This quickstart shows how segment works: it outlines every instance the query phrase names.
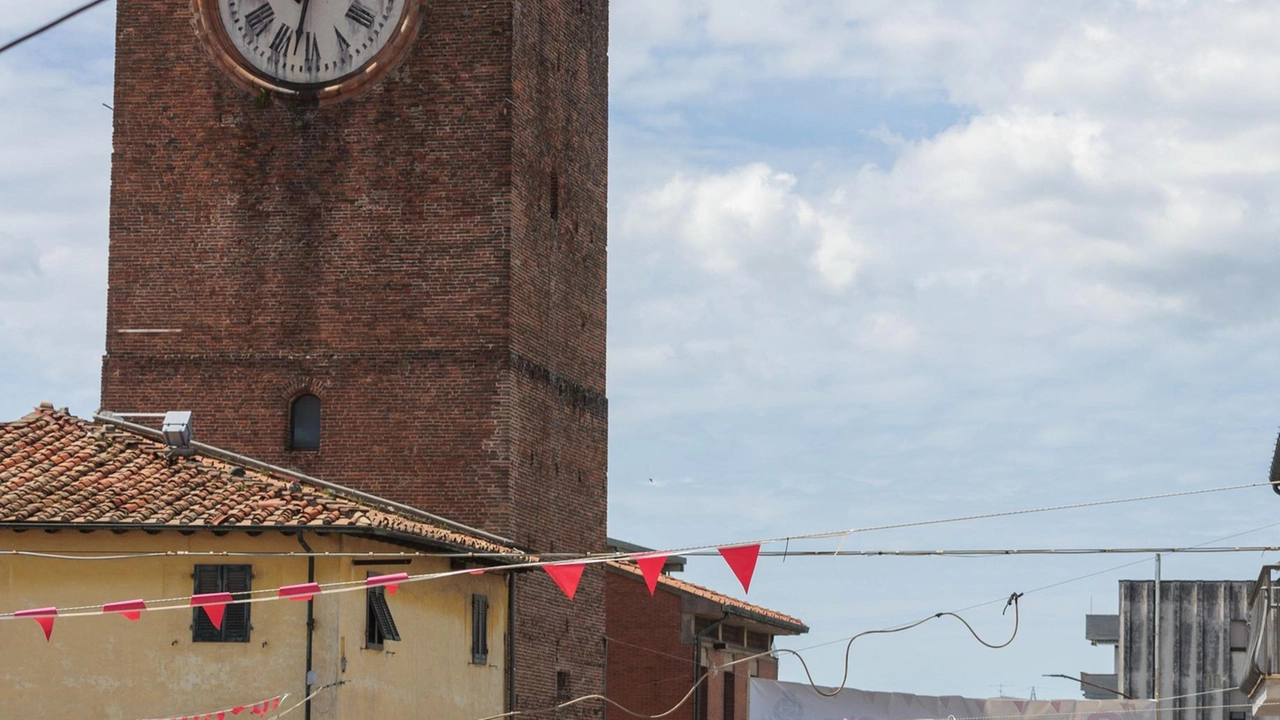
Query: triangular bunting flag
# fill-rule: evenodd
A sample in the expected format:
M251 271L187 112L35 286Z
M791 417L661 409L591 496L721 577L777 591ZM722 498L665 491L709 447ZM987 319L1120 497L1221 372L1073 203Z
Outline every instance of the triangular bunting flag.
M569 599L573 600L585 566L585 563L566 563L568 564L548 565L542 566Z
M220 629L225 612L225 606L231 603L233 599L230 593L225 592L221 593L215 593L201 594L192 596L190 603L192 607L202 607L215 628Z
M131 621L136 621L140 619L141 611L147 609L144 601L140 599L127 601L109 603L103 606L103 614L115 613L123 616Z
M640 569L652 597L655 593L659 577L669 555L665 553L635 554L633 558Z
M1019 713L1025 712L1026 704L1024 701L1015 701L1015 705Z
M246 708L243 706L238 706L231 709L232 715L237 715L243 712Z
M272 709L278 709L280 705L281 700L282 699L278 696L273 699L272 704Z
M749 592L749 588L757 562L761 545L750 545L737 547L719 548L720 553L732 570L743 586L745 592Z
M45 634L46 642L50 642L55 618L57 614L57 609L53 607L14 612L14 617L25 617L33 619L39 624Z
M1062 701L1051 701L1051 704L1055 712L1061 712Z

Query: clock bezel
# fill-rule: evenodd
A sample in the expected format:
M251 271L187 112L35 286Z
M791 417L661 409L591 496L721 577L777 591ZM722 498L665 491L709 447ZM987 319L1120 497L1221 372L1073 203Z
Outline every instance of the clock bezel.
M252 65L234 44L223 23L218 0L191 0L196 23L196 30L215 63L239 85L253 92L265 92L281 97L325 103L335 102L355 94L381 79L404 59L416 39L421 27L424 0L404 0L404 12L389 41L368 60L350 73L334 80L315 84L287 82L271 76Z

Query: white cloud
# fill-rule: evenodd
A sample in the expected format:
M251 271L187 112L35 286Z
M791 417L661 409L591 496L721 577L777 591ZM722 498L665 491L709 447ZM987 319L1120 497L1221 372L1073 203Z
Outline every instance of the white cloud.
M639 197L627 210L623 232L661 242L664 237L673 238L697 265L714 274L765 285L808 281L807 272L811 271L822 284L836 291L848 288L854 281L865 254L846 220L797 194L795 177L757 162L722 174L704 174L695 178L680 174Z

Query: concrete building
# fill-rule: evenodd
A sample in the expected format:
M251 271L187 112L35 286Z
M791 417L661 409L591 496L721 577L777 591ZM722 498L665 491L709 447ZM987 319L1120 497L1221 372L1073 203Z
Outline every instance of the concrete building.
M1155 581L1120 581L1118 614L1086 616L1086 638L1096 645L1114 646L1114 673L1081 673L1085 698L1106 699L1117 697L1105 687L1135 699L1161 699L1161 720L1250 720L1246 697L1238 688L1246 672L1248 598L1252 583L1245 581L1162 581L1160 589L1158 636Z
M282 711L316 694L290 717L320 720L427 717L445 720L471 720L504 712L513 683L508 653L510 572L473 573L524 557L491 540L445 522L301 476L271 472L214 451L178 456L152 433L81 420L45 405L20 420L0 424L0 596L3 613L59 608L48 641L35 621L10 615L0 622L0 683L6 690L0 715L6 718L196 718L285 696ZM309 600L279 599L280 589L312 583L349 585L349 592L316 594ZM186 597L230 592L219 626ZM452 572L456 575L400 585L366 587L369 578ZM138 599L152 602L133 623L105 608L105 604ZM483 553L490 559L460 568L449 556Z

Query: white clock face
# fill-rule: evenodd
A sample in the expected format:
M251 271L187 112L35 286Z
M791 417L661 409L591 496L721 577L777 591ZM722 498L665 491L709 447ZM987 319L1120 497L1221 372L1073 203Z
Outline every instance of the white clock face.
M218 0L219 11L228 37L247 63L270 78L293 85L324 85L349 75L367 64L392 38L410 0Z

